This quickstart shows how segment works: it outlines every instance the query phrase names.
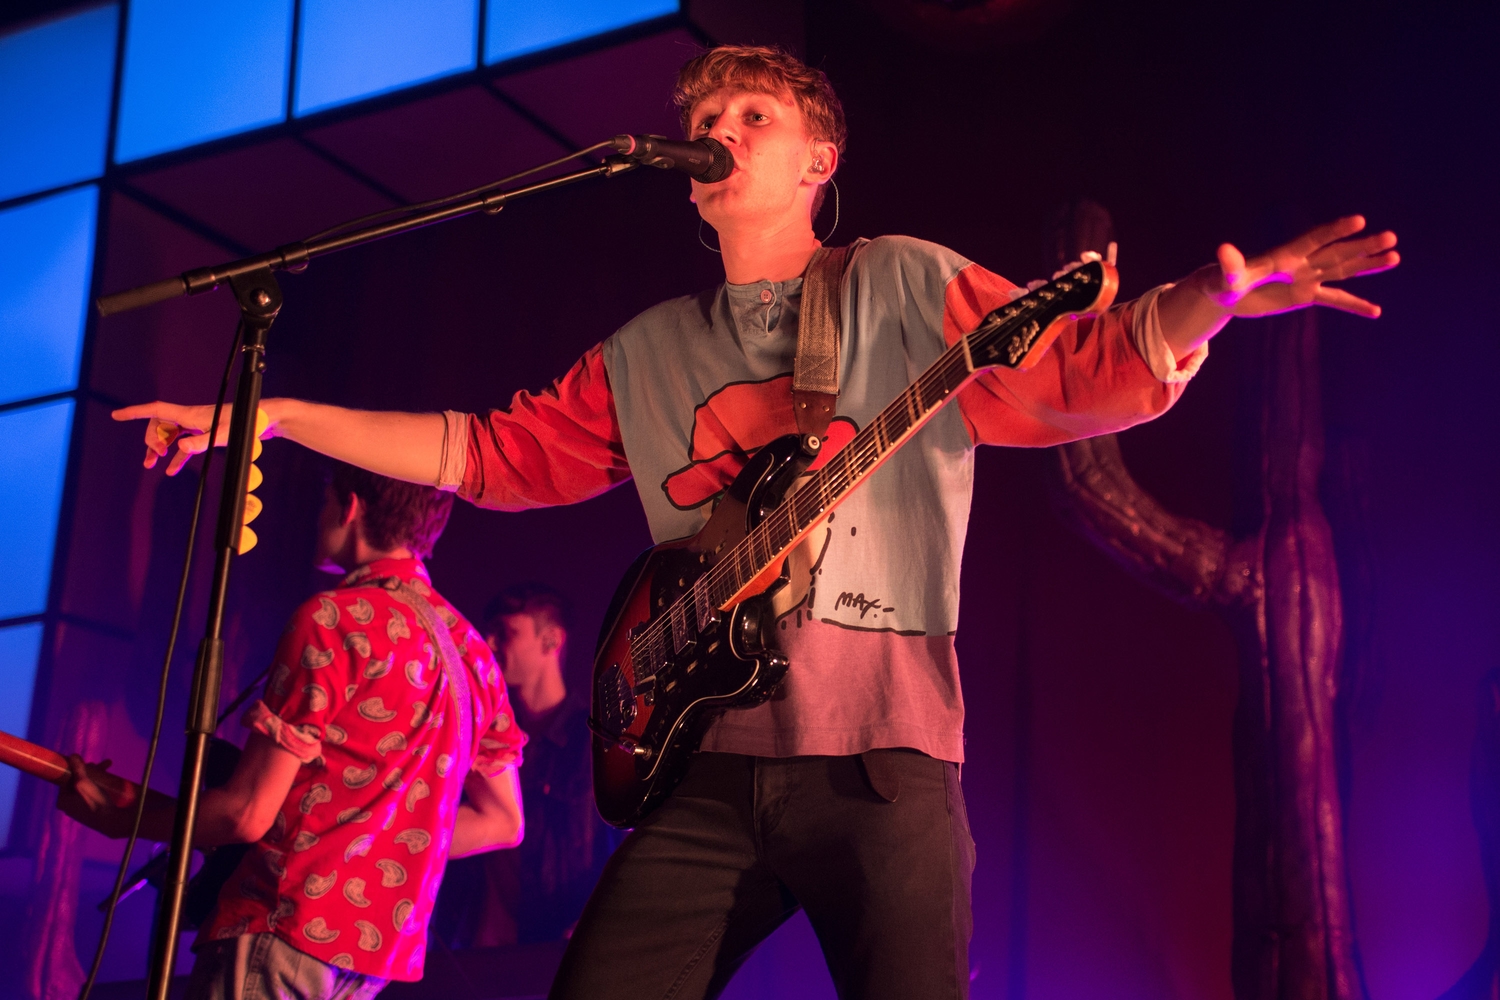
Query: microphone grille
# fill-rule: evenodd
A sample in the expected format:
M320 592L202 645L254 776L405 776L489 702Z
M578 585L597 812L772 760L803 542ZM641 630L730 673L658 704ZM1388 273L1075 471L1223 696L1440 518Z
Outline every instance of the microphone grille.
M726 179L732 171L734 166L733 156L723 144L712 138L705 138L699 141L709 152L711 156L711 163L707 170L696 178L701 183L715 183Z

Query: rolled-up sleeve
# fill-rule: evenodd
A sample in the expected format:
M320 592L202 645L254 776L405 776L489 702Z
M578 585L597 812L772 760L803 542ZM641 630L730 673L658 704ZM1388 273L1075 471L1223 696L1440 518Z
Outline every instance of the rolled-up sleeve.
M518 392L508 408L468 417L464 465L458 495L482 507L511 511L579 502L597 495L631 478L600 347L596 345L569 372L540 393Z
M1160 341L1159 331L1147 330L1145 320L1154 319L1154 296L1143 304L1152 310L1137 330L1137 301L1114 306L1099 316L1070 321L1037 365L1026 372L1000 368L986 372L959 393L959 408L974 444L1043 447L1124 429L1159 416L1175 403L1206 351L1195 352L1179 364L1172 358L1170 378L1159 378L1143 354ZM975 328L986 314L1009 300L1016 285L971 263L952 278L946 290L944 308L944 339L950 345Z

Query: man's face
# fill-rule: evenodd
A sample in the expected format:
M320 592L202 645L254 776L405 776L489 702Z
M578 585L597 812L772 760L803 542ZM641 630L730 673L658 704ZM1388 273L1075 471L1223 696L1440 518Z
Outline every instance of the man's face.
M539 628L535 619L529 614L520 613L502 616L495 620L488 631L487 640L498 661L507 685L521 687L551 666L557 649L557 628Z
M807 221L816 186L810 178L813 150L802 113L796 104L772 95L725 88L703 99L692 110L690 139L710 137L722 143L734 156L735 169L726 180L710 185L692 181L693 198L703 218L721 232Z

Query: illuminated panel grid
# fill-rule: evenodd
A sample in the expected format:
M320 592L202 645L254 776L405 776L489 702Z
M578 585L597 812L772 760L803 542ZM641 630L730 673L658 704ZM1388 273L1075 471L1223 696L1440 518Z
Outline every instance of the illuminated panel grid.
M0 200L95 178L104 170L116 40L117 7L113 3L0 37Z
M93 251L98 190L91 185L0 212L0 404L67 391L76 388L85 321Z
M0 628L0 730L15 734L27 733L36 666L43 637L43 624L38 622ZM10 828L20 772L10 767L0 767L0 840Z
M302 0L295 113L301 115L474 68L476 62L479 0L425 0L421 4L403 0Z
M285 116L290 57L293 0L130 0L114 160L129 161L282 121Z
M680 9L677 0L549 0L543 3L532 0L489 0L485 36L485 63L490 64L585 38L661 16L675 13Z
M6 553L6 571L0 575L0 619L43 613L46 606L74 404L70 397L55 401L0 413L0 531L0 550Z

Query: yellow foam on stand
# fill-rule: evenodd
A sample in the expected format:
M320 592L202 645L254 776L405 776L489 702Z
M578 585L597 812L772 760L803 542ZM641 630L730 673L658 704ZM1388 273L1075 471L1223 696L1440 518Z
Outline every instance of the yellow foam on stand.
M254 440L252 446L252 462L247 473L247 483L241 532L237 549L238 554L243 555L257 544L258 536L248 525L263 511L263 502L253 494L254 490L261 486L264 480L262 472L254 462L262 454L263 444L261 437L269 427L269 419L263 408L257 407Z
M264 409L258 407L255 425L254 440L252 448L252 460L259 458L263 450L262 436L269 427L269 418Z

